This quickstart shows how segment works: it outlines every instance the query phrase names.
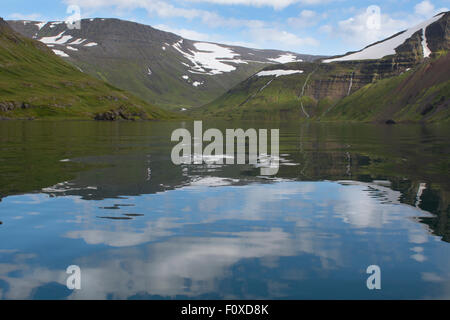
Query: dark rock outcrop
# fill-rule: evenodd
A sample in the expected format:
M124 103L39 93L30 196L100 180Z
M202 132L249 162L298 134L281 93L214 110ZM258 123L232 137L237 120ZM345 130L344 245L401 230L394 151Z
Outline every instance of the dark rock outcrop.
M148 118L145 112L141 111L140 112L132 111L128 110L127 107L120 107L119 109L115 110L111 110L101 113L96 114L94 118L94 120L101 121L109 121L126 120L133 121L139 119L144 120L148 119Z
M3 102L0 102L0 112L5 112L12 111L18 109L28 109L32 107L32 105L26 102L7 101Z

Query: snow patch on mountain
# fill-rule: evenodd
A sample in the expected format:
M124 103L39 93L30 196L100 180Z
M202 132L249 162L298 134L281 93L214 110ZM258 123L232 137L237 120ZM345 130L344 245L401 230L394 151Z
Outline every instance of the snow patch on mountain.
M269 58L268 60L276 62L281 64L293 62L301 62L304 60L298 59L297 59L296 55L289 53L278 56L278 58Z
M71 39L72 39L72 36L68 35L62 35L66 32L64 31L59 34L55 36L45 37L44 37L38 40L48 45L49 44L57 44L61 45L64 44Z
M78 45L84 42L84 41L88 41L86 39L82 39L80 38L78 39L77 39L69 44L72 45Z
M199 87L197 86L203 85L204 82L201 82L195 81L191 84L195 87Z
M184 51L182 45L184 40L180 40L171 46L192 63L189 72L194 73L211 75L215 75L236 70L236 67L227 63L242 64L247 64L247 62L241 59L237 59L240 55L229 48L215 44L202 42L194 43L194 47L199 51L192 50Z
M64 52L60 50L54 49L51 50L57 55L63 57L69 57L69 55L68 55Z
M424 53L424 57L432 53L428 48L425 36L424 36L426 28L433 23L437 21L442 17L444 13L438 15L416 26L411 28L392 38L384 41L377 44L372 45L358 52L347 55L343 57L332 59L328 59L322 62L327 63L341 61L363 60L367 60L380 59L386 56L396 54L395 49L402 45L407 40L415 33L422 30L423 38L423 42L422 42Z
M47 23L48 22L41 22L36 24L35 24L38 28L39 30L43 28Z
M50 48L55 47L55 45L65 46L66 49L73 51L78 51L78 48L73 47L76 46L81 45L89 40L80 38L73 40L73 36L64 34L68 30L63 31L55 36L51 36L45 37L40 38L39 41L45 44ZM60 50L53 50L54 53L62 57L70 57L66 53ZM91 47L99 45L95 42L90 42L84 45L84 47ZM40 29L48 23L43 22L36 25ZM64 22L54 22L49 25L54 26Z
M54 28L58 25L63 23L65 22L58 21L54 21L56 22L51 22L50 24L50 28Z
M256 74L256 75L261 77L264 76L274 76L276 77L289 75L296 74L301 74L305 71L301 70L270 70L268 71L262 71Z

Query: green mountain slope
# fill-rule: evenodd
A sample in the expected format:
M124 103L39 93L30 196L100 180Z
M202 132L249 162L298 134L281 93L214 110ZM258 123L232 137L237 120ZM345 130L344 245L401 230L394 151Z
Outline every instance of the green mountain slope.
M402 121L450 121L450 55L446 53L439 57L428 61L401 75L371 83L342 100L325 115L323 119L338 119L362 121L384 121L392 119L397 122Z
M450 114L450 54L442 53L441 57L436 57L411 68L402 67L403 71L398 75L375 79L357 64L337 63L328 65L317 63L303 63L279 66L277 69L304 71L303 73L277 77L261 76L255 75L226 93L216 100L193 113L194 116L264 120L269 119L294 120L305 120L309 119L327 121L341 120L350 121L384 122L388 120L401 121L448 121Z
M450 74L449 53L450 47L450 12L438 15L430 20L355 53L312 63L308 62L293 63L271 66L242 82L217 99L194 112L195 116L253 119L272 119L370 121L384 122L389 120L400 121L448 121L450 94L449 86ZM375 59L370 55L384 57Z
M257 50L248 48L189 40L174 34L156 29L146 25L117 19L83 19L80 23L81 28L71 30L62 22L7 21L15 30L26 36L43 42L51 48L62 52L63 59L80 68L85 72L110 83L119 88L129 91L148 102L165 108L177 110L184 108L197 107L211 101L264 67L277 63L298 60L311 61L319 57L274 50Z
M92 119L96 118L101 119L167 119L174 116L169 113L159 109L128 93L96 79L80 71L57 56L43 44L34 40L23 37L11 29L8 24L0 18L0 118L37 118Z
M352 74L356 69L352 66L341 64L332 64L328 65L317 63L290 63L292 64L279 65L264 69L264 72L285 70L299 72L294 74L281 76L255 74L226 93L211 103L206 105L194 113L196 116L234 118L262 120L267 119L304 119L318 116L326 108L330 106L333 102L341 97L341 92L347 88ZM365 85L369 80L365 81L365 74L360 75L361 86ZM355 89L358 84L355 76ZM342 75L337 78L336 74Z

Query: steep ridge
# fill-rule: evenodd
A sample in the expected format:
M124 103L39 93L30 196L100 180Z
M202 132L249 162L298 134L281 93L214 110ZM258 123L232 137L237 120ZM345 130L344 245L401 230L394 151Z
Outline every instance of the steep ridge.
M403 74L372 83L357 91L352 95L343 99L325 115L327 119L342 119L360 121L368 121L373 120L381 122L390 120L401 121L450 121L450 79L449 75L450 67L450 55L446 54L428 61Z
M237 118L265 119L270 118L340 120L385 121L396 115L398 121L435 121L447 118L449 94L448 85L450 71L447 62L447 53L450 47L450 12L440 14L425 22L383 41L374 44L358 52L311 63L305 62L292 63L268 67L263 72L283 70L284 76L273 77L269 85L260 90L268 80L265 74L257 73L200 110L204 115ZM361 107L365 112L356 116L357 112L347 112L348 107L357 110L362 101L363 93L367 95L375 90L372 94L378 104L368 103L377 112L368 112L367 107ZM411 76L412 84L395 88L406 76ZM412 76L421 74L427 69L427 77L436 80L425 82L418 76ZM399 105L391 106L388 94L395 94ZM431 110L429 104L433 104L433 112L422 113L426 107ZM443 100L437 104L433 97ZM410 87L420 91L412 93ZM384 91L381 87L378 83L385 85ZM409 98L399 98L405 95Z
M25 37L12 30L6 22L0 18L0 119L17 118L95 119L105 119L109 120L124 119L167 119L174 116L169 113L157 108L134 96L86 74L64 61L42 43Z
M129 91L147 101L161 106L178 110L202 105L216 98L232 87L263 68L273 64L301 61L311 61L319 57L274 50L259 50L219 44L188 40L174 34L155 29L149 26L123 20L95 18L81 20L80 29L69 30L64 22L8 21L15 30L28 37L32 37L44 43L65 59L87 73L109 82L118 87Z
M443 17L441 13L428 20L418 25L397 34L389 38L371 45L358 52L348 54L341 57L322 60L324 63L361 60L374 60L381 59L389 55L394 55L404 53L408 54L415 50L419 51L421 50L424 57L430 57L431 51L428 47L428 39L446 35L438 31L439 32L432 32L436 30L428 28ZM420 36L420 43L416 42L416 46L401 46L411 39L417 40ZM439 44L442 41L438 41Z

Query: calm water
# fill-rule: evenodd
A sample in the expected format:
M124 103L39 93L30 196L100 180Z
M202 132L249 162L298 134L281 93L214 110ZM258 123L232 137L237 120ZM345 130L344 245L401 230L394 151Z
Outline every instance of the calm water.
M190 128L193 123L0 122L0 299L196 299L312 299L450 298L450 209L449 204L450 126L301 125L269 123L204 123L204 127L233 128L280 128L281 169L275 179L259 178L259 169L251 166L188 165L176 166L170 162L171 131L182 126ZM81 290L70 291L66 287L66 267L77 264L81 269ZM366 269L370 264L381 267L381 290L368 290Z

